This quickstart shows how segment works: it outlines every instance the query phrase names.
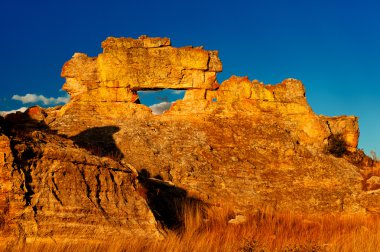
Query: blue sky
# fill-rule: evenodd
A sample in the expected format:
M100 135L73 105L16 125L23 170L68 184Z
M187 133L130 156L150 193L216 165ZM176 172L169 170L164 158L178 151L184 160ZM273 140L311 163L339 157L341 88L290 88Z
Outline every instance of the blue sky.
M59 91L64 82L60 75L62 64L70 59L74 52L85 52L93 57L101 52L100 43L108 36L138 37L142 35L170 37L174 46L204 45L206 49L219 50L219 55L223 63L223 72L217 76L220 82L232 75L247 76L251 79L258 79L266 83L277 83L288 77L296 78L302 80L306 87L308 100L316 114L335 115L347 114L359 116L361 134L359 146L369 153L370 149L380 152L380 101L380 2L376 1L241 1L116 1L15 1L1 2L0 29L1 33L0 46L0 71L1 77L0 110L4 111L34 104L22 104L20 100L11 100L14 95L24 96L28 93L42 95L47 98L65 97L65 92ZM161 102L151 96L146 102L151 104ZM53 100L49 99L46 103L53 105Z

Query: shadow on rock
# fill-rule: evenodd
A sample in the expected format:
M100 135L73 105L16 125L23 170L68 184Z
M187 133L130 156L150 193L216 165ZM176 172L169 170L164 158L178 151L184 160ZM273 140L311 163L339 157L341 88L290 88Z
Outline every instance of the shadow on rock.
M32 136L31 134L36 131L46 132L52 135L58 135L64 138L68 138L66 135L56 133L56 131L49 128L45 121L47 117L46 110L38 106L29 107L25 112L18 112L6 115L5 117L0 116L0 133L3 133L8 136L17 136L23 139L27 137L32 138L36 138L36 136ZM86 130L73 137L69 137L76 145L89 151L93 154L101 157L106 156L118 161L120 161L124 156L117 146L112 135L120 130L120 128L116 126L106 126L104 127L94 127Z
M78 146L85 149L89 151L93 154L102 157L106 156L111 158L119 162L124 156L117 146L112 135L120 130L120 128L116 126L106 126L104 127L94 127L86 130L73 137L70 137Z
M2 130L7 135L21 135L35 131L35 130L48 131L53 134L57 133L49 129L44 120L46 119L47 115L44 109L38 106L34 106L29 108L24 112L16 111L18 112L8 114L3 117L1 117L0 122Z
M202 201L193 197L189 197L187 192L185 189L175 186L170 182L163 181L161 176L157 176L152 178L150 174L146 169L142 169L139 173L138 179L139 181L146 191L147 202L155 217L163 226L173 230L177 230L181 231L185 226L187 217L194 218L199 217L199 213L203 219L204 218L207 205Z

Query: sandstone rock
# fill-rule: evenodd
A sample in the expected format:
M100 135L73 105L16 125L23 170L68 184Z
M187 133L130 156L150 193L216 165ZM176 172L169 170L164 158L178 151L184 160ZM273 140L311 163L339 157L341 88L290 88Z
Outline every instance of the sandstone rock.
M374 176L370 177L366 182L366 185L368 190L375 190L380 189L380 177L378 176Z
M358 145L359 133L358 118L354 116L342 116L332 117L320 116L321 121L326 124L327 127L331 134L341 134L343 137L347 145L349 151L354 151L356 150Z
M134 105L138 100L137 90L160 89L164 88L183 89L189 88L196 89L215 89L216 72L220 72L222 68L217 51L207 51L200 48L187 47L179 48L172 47L168 38L150 38L142 35L139 39L125 38L109 38L102 43L103 53L94 58L82 53L75 53L71 60L65 63L62 70L61 76L67 79L63 87L71 96L73 102L62 109L61 116L68 111L85 111L85 113L92 113L102 107L100 110L108 110L107 116L117 118L128 116L135 113L127 110L131 108L141 114L146 114L143 107Z
M221 71L221 64L216 51L209 52L202 49L188 47L180 48L171 47L168 39L140 37L136 40L128 38L109 38L102 43L103 53L97 57L91 58L84 54L75 53L71 60L64 65L61 76L68 79L64 87L72 96L85 91L101 87L114 88L126 88L135 90L167 88L202 88L211 89L216 77L215 73Z
M236 215L235 218L229 220L228 223L228 224L232 224L236 225L241 224L247 221L247 218L243 215Z
M222 68L217 52L190 47L173 48L168 38L151 38L143 36L138 39L122 38L109 38L102 43L103 53L96 57L89 57L84 54L76 54L63 66L62 75L67 80L63 88L72 96L70 102L62 107L50 109L31 108L27 112L8 115L3 123L6 127L0 140L0 182L0 209L12 236L28 239L34 238L105 239L118 233L130 237L137 235L159 237L156 221L161 216L154 207L154 202L163 210L189 199L209 205L231 204L242 216L251 210L261 208L308 213L337 213L380 212L379 190L363 191L363 178L357 165L365 159L356 149L359 133L356 117L333 117L317 116L308 105L303 84L296 79L287 79L277 85L265 85L257 80L251 81L246 77L233 76L219 85L215 81L216 75ZM186 90L184 99L175 102L167 113L159 116L152 115L151 109L138 103L137 90L169 88ZM336 158L323 151L331 134L342 134L353 156L359 157L359 162L349 162L350 158ZM78 231L83 227L94 233L91 237ZM374 179L367 180L370 188L376 188ZM162 215L175 212L179 209L171 209Z
M296 137L295 141L305 145L313 145L318 148L322 149L330 133L320 121L308 105L306 99L304 86L300 81L293 79L288 79L277 85L265 85L257 81L249 81L247 77L240 77L232 76L231 78L223 82L216 91L206 90L187 90L184 99L176 102L170 110L171 115L195 114L207 116L211 115L221 117L233 117L239 115L259 117L267 117L265 116L277 117L276 121L281 121L285 124L284 127Z
M37 121L44 121L47 116L47 114L44 109L38 106L33 106L26 110L24 113L29 119Z
M10 148L10 141L8 137L4 135L0 135L0 164L3 166L7 164L12 164L13 160L13 157L12 152Z
M227 118L211 117L207 118L190 116L176 117L164 116L147 121L141 120L130 120L125 122L118 133L114 135L117 145L134 167L147 169L153 176L160 175L165 180L171 180L175 185L184 189L211 204L216 204L230 203L243 212L264 206L270 206L279 210L289 210L307 212L359 212L364 210L356 200L358 196L362 191L362 178L356 167L350 164L344 159L338 159L321 153L316 153L308 150L309 146L297 145L292 135L288 133L285 125L274 119L272 115L257 117L252 116ZM155 154L152 149L159 150L159 155ZM140 153L144 153L143 159ZM293 154L289 155L291 149Z
M34 106L29 108L24 112L17 111L16 113L7 114L5 117L6 121L8 124L12 124L13 130L17 128L34 127L41 127L44 123L45 120L48 115L44 109L38 106Z
M96 240L102 240L120 235L127 236L141 236L155 238L160 237L155 220L144 199L137 191L139 186L136 170L123 165L109 158L92 155L85 150L76 148L72 141L60 136L34 131L14 138L14 144L10 145L6 137L0 138L0 148L5 157L0 174L1 187L0 192L0 205L9 235L19 240L32 241L36 239L40 241L45 241L68 239L73 241ZM15 153L14 159L10 153Z
M346 160L337 160L325 155L323 151L328 138L332 133L330 128L326 127L329 118L316 116L307 103L303 83L294 79L287 79L277 85L265 85L258 81L234 76L219 85L205 86L179 86L186 91L184 99L175 102L169 111L160 117L140 116L138 111L131 117L122 121L109 120L105 122L106 117L99 112L96 121L86 118L86 123L77 123L73 132L71 120L67 115L72 115L76 108L55 120L50 126L57 131L70 135L77 134L86 128L114 123L121 129L113 137L117 146L130 163L139 169L147 169L152 174L161 176L213 203L220 204L220 199L229 198L239 208L243 209L264 204L280 209L307 211L363 211L355 200L361 191L361 175ZM150 52L156 57L163 57L175 65L190 66L186 57L191 55L193 65L191 74L183 78L197 82L201 80L197 75L208 68L204 64L208 54L213 65L207 69L221 70L215 54L210 52L206 55L202 49L189 47L180 49L167 48L168 42L157 40L157 46L142 50L143 41L109 39L103 44L104 52L96 59L101 62L98 68L100 83L110 76L109 88L119 82L127 75L117 68L116 64L127 67L132 63L121 55L129 49L136 65L145 65L143 58L150 58ZM130 90L153 89L158 87L173 88L172 78L162 75L166 82L165 86L156 86L161 77L143 71L139 80L151 78L148 86L129 85ZM160 74L161 68L153 60L149 66ZM334 127L335 132L347 133L342 128ZM342 186L337 186L336 177L343 181ZM206 72L214 80L215 71ZM89 102L82 101L81 106L88 106ZM304 174L315 174L310 177ZM265 181L264 185L257 181ZM140 153L144 153L143 160Z
M25 193L23 190L23 186L25 178L21 172L17 170L14 170L13 164L14 158L11 147L11 142L9 138L4 135L0 135L0 204L0 219L2 222L2 231L6 233L13 233L18 226L11 220L21 218L20 217L25 205L24 197Z
M363 193L359 196L358 201L366 210L366 211L370 213L374 213L379 214L380 212L380 206L379 202L380 198L380 189L376 189L378 190L374 190L368 191Z
M168 38L151 38L144 35L143 35L138 38L139 39L125 38L118 38L110 37L106 39L106 40L102 42L102 47L105 53L112 52L119 50L123 50L131 48L154 48L159 47L170 46L171 44L170 39Z
M70 61L66 62L63 66L61 76L66 78L66 82L62 88L64 90L68 92L73 100L76 96L88 91L92 89L98 88L97 82L99 82L99 77L96 58L89 57L85 54L81 53L75 53Z

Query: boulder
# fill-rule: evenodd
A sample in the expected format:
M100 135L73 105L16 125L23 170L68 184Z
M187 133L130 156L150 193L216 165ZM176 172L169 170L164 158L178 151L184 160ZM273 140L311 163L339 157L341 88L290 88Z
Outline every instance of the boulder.
M368 179L367 180L366 182L367 190L375 190L380 189L380 176L373 176Z

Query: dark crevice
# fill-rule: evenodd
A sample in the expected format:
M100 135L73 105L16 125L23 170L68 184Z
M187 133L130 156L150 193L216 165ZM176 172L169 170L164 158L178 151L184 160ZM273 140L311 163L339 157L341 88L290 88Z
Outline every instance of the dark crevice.
M52 189L51 191L56 200L60 203L61 206L63 206L63 204L61 200L57 194L55 190L56 189Z
M55 188L55 190L59 191L58 187L55 181L54 174L54 173L53 171L51 175L52 179L52 182Z
M330 134L332 134L332 132L329 121L326 121L326 124L329 130Z
M185 189L177 187L170 183L163 181L159 175L154 178L151 178L150 174L146 169L142 169L139 173L138 179L139 181L146 191L146 200L157 221L161 223L165 227L172 230L183 230L185 222L184 216L184 212L193 207L195 207L205 210L207 206L204 202L194 197L190 197Z
M127 173L132 173L134 172L130 170L126 170L118 168L106 168L110 171L118 172Z
M37 206L33 206L32 209L33 209L34 217L37 223L37 217L36 219L38 208L37 210Z
M34 193L32 186L32 181L33 181L30 169L28 168L31 166L32 160L36 155L31 147L24 144L20 141L10 140L10 147L14 158L13 165L15 167L20 171L24 178L23 182L20 186L24 192L25 207L31 205L32 195L33 197Z
M83 180L86 187L86 196L90 201L91 203L95 205L91 198L91 189L85 178L84 170L81 170L79 167L79 172Z
M100 182L100 177L99 179L100 174L98 174L95 176L96 182L97 180L95 195L95 202L93 201L91 197L91 193L92 191L90 186L87 182L85 177L84 170L79 169L80 174L85 184L86 188L86 196L95 207L100 210L100 211L104 216L107 220L108 218L108 216L105 211L103 207L101 206L100 194L101 187Z
M31 205L32 196L34 195L34 192L31 185L32 183L32 177L29 171L28 171L23 168L21 168L21 170L24 175L24 183L22 186L22 188L25 192L24 196L25 202L25 206L27 206Z
M107 219L108 218L108 214L107 216L106 212L102 206L101 203L100 195L101 187L100 174L97 174L95 177L97 182L96 187L95 197L97 205L97 206L104 215Z
M52 179L51 180L53 184L54 188L51 189L51 191L53 195L60 204L62 207L63 205L62 200L60 198L57 193L58 192L59 192L58 186L57 185L55 181L54 174L54 172L52 172L51 177L52 175Z
M117 185L113 174L111 170L107 170L109 171L110 178L112 182L113 188L114 193L117 194L117 188L116 184Z

